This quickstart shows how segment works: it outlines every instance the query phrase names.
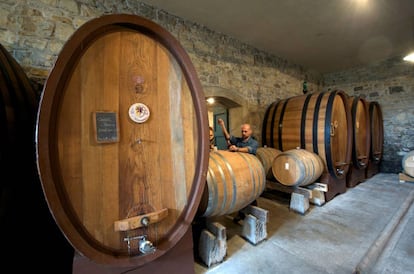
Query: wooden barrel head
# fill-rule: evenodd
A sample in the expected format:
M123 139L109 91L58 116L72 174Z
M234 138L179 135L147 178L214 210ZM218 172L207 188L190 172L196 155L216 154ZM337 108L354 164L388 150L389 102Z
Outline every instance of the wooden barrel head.
M366 100L358 96L350 96L349 99L349 106L351 111L352 123L352 163L354 167L358 169L362 169L367 168L369 159L371 138L371 133L369 115L369 106Z
M274 178L280 183L287 186L305 186L310 184L316 181L322 174L324 170L324 164L321 158L316 154L312 152L302 149L293 149L282 152L275 157L272 163L272 173L274 174Z
M403 172L408 175L412 177L414 177L414 151L411 151L404 155L402 161Z
M98 263L122 266L138 266L154 260L172 248L185 234L195 215L204 188L208 164L208 121L204 95L194 67L185 51L174 37L155 23L135 15L115 14L93 19L79 28L64 46L47 80L42 95L37 124L37 147L38 167L48 204L59 226L70 242L81 254Z

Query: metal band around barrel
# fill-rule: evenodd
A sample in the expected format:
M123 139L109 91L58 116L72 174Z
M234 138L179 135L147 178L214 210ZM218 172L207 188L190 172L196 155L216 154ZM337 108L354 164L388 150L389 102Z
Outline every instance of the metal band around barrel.
M335 92L330 93L326 109L325 124L325 137L324 135L325 143L325 151L327 167L330 174L336 178L337 177L338 177L336 173L336 167L333 166L333 163L331 149L331 134L330 136L331 128L332 113L333 103L335 98L337 94L336 90ZM346 104L345 107L347 107Z
M282 152L283 150L282 134L283 126L283 119L286 107L288 102L290 98L286 99L285 99L281 112L279 121L278 125L279 127L278 136L278 140L279 148Z
M249 169L250 173L251 181L252 181L253 189L256 189L256 183L254 174L254 170L252 169L251 162L249 162L248 157L251 155L249 154L243 153L239 153L239 154L243 159L247 165ZM251 195L249 200L253 200L255 197L255 193L257 193L253 191L252 190ZM259 175L258 177L260 177Z
M311 94L310 94L306 96L306 97L302 111L301 118L301 125L300 136L301 148L304 149L306 148L305 138L306 122L306 118L307 110L309 103L310 100L312 96Z
M210 216L215 215L212 213L217 213L216 209L218 202L218 198L217 179L216 175L213 171L210 165L208 169L208 174L212 180L212 181L207 180L208 192L209 194L207 208L203 215L204 216ZM221 167L218 162L214 157L210 156L210 159L215 163L218 168L218 171L219 175L225 184L225 180L224 173ZM226 193L224 193L224 200L226 197ZM224 186L224 192L226 192L226 188Z
M274 102L267 108L265 114L262 127L262 138L263 146L268 145L271 145L269 144L268 144L268 140L265 138L267 137L266 134L267 134L266 130L268 122L269 115L272 108L276 103L277 102Z
M274 129L275 125L274 120L275 122L275 117L276 111L280 103L280 101L278 101L275 105L273 110L271 123L270 140L270 146L273 147L274 147Z
M222 154L218 153L219 156L221 157L225 164L229 173L230 173L231 181L232 187L233 185L233 190L231 203L229 208L228 211L224 212L226 213L233 212L231 211L234 207L236 202L237 196L237 183L235 179L235 175L232 167L228 160ZM225 196L227 199L227 192L226 190ZM223 208L224 206L225 202L224 204L223 202ZM227 200L226 198L225 200Z

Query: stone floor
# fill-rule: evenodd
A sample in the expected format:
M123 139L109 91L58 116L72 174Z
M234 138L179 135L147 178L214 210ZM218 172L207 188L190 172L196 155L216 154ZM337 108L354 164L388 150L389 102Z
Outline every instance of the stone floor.
M379 173L369 179L339 195L321 206L311 205L305 214L300 214L290 209L289 204L290 197L285 195L272 199L262 197L258 198L258 207L268 210L267 235L266 239L254 245L242 237L243 220L236 224L231 216L222 216L208 220L218 222L226 227L227 242L227 252L222 262L213 265L208 267L196 257L195 274L208 273L254 274L265 273L336 273L396 273L400 274L414 273L414 208L413 204L414 196L414 183L406 182L400 182L398 174Z

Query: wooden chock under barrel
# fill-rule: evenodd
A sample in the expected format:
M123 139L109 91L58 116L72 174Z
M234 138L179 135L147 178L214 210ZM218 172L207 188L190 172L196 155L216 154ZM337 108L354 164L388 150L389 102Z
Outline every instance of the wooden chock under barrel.
M214 264L222 262L227 252L227 245L226 228L218 222L207 222L207 228L202 230L199 241L198 252L199 252L199 256L208 268L209 267Z
M268 211L256 206L250 205L240 211L246 215L243 224L242 236L250 242L255 245L259 243L267 238L267 225L266 227L268 216Z

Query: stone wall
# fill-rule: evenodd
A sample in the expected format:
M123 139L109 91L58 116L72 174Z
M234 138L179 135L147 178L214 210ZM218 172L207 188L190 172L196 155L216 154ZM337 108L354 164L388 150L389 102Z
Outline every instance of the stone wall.
M40 91L62 47L67 40L81 25L89 20L105 14L127 13L139 15L155 22L167 30L178 39L189 55L196 69L206 94L210 96L221 96L224 90L240 99L240 108L237 112L239 117L233 120L254 123L257 136L261 131L261 124L257 126L257 120L261 121L267 106L278 99L301 94L304 80L308 82L309 91L319 91L321 87L320 83L321 75L278 57L274 56L196 23L188 21L152 7L138 1L94 0L0 0L0 41L12 54L24 69L31 80L38 85ZM234 130L239 131L239 123L233 125ZM255 119L251 118L253 112Z
M70 36L84 23L101 15L121 13L134 14L150 19L166 29L180 41L192 60L201 81L206 96L224 96L235 100L241 107L231 111L237 116L229 126L229 130L238 132L241 122L252 123L257 137L260 137L263 116L266 109L271 103L280 99L302 94L302 86L305 79L308 84L308 92L317 92L323 89L323 77L318 73L248 45L196 23L185 20L137 1L92 0L0 0L0 42L21 65L40 93L51 69L61 49ZM401 157L404 152L413 149L413 132L409 121L413 121L413 68L400 62L390 61L359 69L324 75L326 88L340 88L350 94L361 94L369 99L378 101L383 108L385 125L385 145L383 167L384 171L397 172L401 170Z
M380 169L383 172L392 172L394 173L402 171L402 157L408 152L414 149L414 73L414 65L406 62L402 61L402 57L398 57L359 68L324 75L324 84L326 89L339 89L344 91L351 96L360 96L369 101L377 101L380 105L383 113L384 127L384 145L383 158Z

